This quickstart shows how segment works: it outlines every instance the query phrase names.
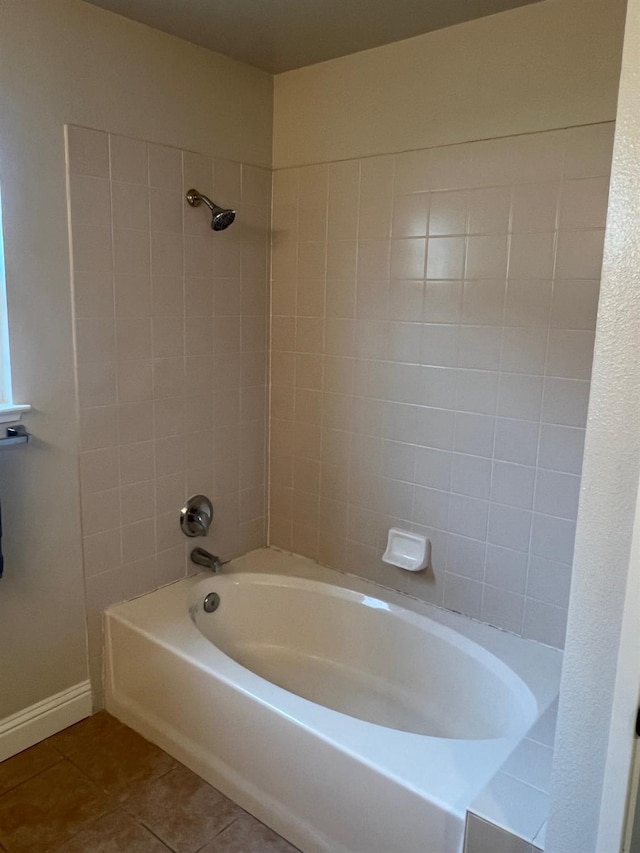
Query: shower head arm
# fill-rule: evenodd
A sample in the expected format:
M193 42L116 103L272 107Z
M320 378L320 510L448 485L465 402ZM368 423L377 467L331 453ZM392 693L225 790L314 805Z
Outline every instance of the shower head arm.
M205 195L200 193L194 189L190 189L186 196L187 200L190 205L195 207L199 206L201 202L204 202L209 209L213 212L217 206Z

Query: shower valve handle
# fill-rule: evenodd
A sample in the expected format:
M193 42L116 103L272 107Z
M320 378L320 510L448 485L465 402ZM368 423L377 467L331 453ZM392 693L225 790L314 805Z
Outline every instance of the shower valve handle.
M191 537L206 536L210 528L213 518L213 507L211 502L205 495L195 495L188 500L181 510L180 519L180 524L183 532L186 536Z

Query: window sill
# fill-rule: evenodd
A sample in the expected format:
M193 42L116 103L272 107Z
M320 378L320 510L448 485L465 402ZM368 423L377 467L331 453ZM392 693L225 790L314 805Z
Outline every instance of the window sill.
M23 413L28 411L31 409L31 405L6 404L0 404L0 424L18 422L21 418Z

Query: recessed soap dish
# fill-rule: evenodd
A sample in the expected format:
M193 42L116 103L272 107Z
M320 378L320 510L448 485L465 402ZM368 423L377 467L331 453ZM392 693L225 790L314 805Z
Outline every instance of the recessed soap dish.
M397 528L390 528L388 535L387 547L382 557L382 561L408 571L420 571L428 567L430 560L430 540L421 535Z

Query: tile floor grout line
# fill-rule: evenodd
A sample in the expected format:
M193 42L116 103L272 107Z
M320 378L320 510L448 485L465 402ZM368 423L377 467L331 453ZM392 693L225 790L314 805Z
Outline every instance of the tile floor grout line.
M140 779L135 785L134 789L121 791L120 794L114 794L94 780L89 775L73 758L73 754L69 756L64 756L64 760L70 764L87 780L110 799L115 799L117 810L123 806L136 794L136 790L138 786L150 781L160 779L172 772L179 764L179 762L163 750L158 747L156 747L174 762L172 766L157 776L151 776L145 779ZM119 796L123 796L122 800L117 799Z
M202 848L198 848L201 850L209 844L213 840L218 837L225 832L234 824L240 819L241 815L239 815L231 819L232 820L210 838Z
M63 756L59 760L31 775L23 779L0 793L0 802L2 798L14 791L22 785L35 779L55 766L56 766L65 760ZM0 845L0 853L1 853L2 849Z
M129 816L148 831L173 853L179 853L179 851L174 849L171 845L155 832L150 825L147 824L143 818L139 818L130 812L126 812ZM237 822L241 816L239 815L232 818L230 822L212 836L206 840L202 846L197 849L194 853L198 853L205 848L215 839ZM161 777L155 777L154 781L164 777L172 770L170 770ZM206 784L213 788L208 782ZM215 791L219 790L214 788ZM122 806L127 802L125 801Z
M58 754L62 759L66 758L65 754L54 744L55 735L48 738L41 742L46 744Z
M72 762L67 757L62 756L60 761L57 761L8 790L6 794L17 792L20 788L31 784L37 779L45 774L55 768L60 768L62 765L67 764L77 770L80 774L98 793L103 794L103 791L90 779ZM68 841L71 836L65 836L64 833L45 843L44 850L52 850L59 845ZM13 845L6 846L6 848L0 840L0 849L6 853L13 853ZM0 797L0 805L5 795L3 793ZM84 828L88 824L82 824L78 831ZM96 818L96 820L105 815L103 814Z
M121 803L117 798L117 794L108 791L106 787L103 786L90 777L73 759L72 757L65 757L65 761L78 771L85 780L93 786L110 801L115 803L114 812L129 798L128 794ZM111 811L107 813L112 813Z
M140 826L148 832L162 844L166 849L172 853L179 853L172 847L162 838L149 826L142 820L126 812L129 816L133 820Z
M78 830L69 836L58 839L51 844L45 847L45 853L52 851L55 853L56 848L60 846L62 843L66 844L70 842L80 834L104 818L116 813L117 809L114 809L91 819L79 826Z
M71 757L65 756L64 760L71 765L86 779L98 788L102 792L106 795L108 795L106 790L102 787L97 785L82 769Z
M172 773L180 766L179 762L163 750L166 755L175 761L174 765L170 767L159 775L150 777L146 779L142 779L137 783L136 787L129 792L119 804L119 809L123 810L128 815L134 820L147 829L155 835L157 834L153 830L144 823L144 821L135 814L133 810L127 809L127 806L134 797L140 793L139 788L150 782L156 782L166 777ZM169 846L166 842L162 842L165 846Z

